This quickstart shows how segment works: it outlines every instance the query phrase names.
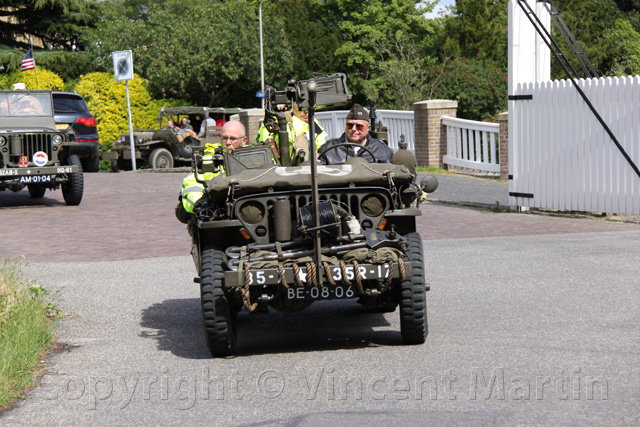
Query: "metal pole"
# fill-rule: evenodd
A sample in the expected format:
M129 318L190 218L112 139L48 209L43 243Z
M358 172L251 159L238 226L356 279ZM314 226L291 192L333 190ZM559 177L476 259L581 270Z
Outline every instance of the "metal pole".
M321 287L323 283L321 272L322 260L321 250L322 250L320 231L318 226L320 226L319 197L317 178L316 151L315 140L315 127L314 123L315 117L315 111L318 87L316 82L313 81L308 84L307 89L309 96L309 112L308 116L309 124L310 169L312 193L312 200L315 220L314 227L316 227L314 239L314 244L316 268L317 275L316 282ZM330 274L327 270L325 274Z
M127 106L128 110L129 128L130 144L131 150L131 154L132 170L136 172L136 161L133 134L130 103L128 80L125 80L126 88Z
M264 76L264 68L263 47L263 43L262 20L262 5L266 0L261 0L259 7L259 20L260 42L260 53L261 75L261 92L263 93L262 102L262 108L265 109L265 100L264 93L265 89Z

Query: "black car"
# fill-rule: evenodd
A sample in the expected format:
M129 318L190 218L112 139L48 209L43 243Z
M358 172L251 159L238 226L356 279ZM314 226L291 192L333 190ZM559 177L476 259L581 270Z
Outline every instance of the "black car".
M83 97L75 92L53 92L54 117L57 128L63 130L71 128L75 135L73 141L75 143L71 148L71 154L75 154L80 158L84 172L97 172L99 168L99 140L95 118L90 112Z

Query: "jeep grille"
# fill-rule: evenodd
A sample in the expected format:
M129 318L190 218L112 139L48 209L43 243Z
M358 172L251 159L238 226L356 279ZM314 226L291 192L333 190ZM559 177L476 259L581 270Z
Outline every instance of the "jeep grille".
M9 137L10 157L10 164L17 167L21 156L27 156L29 163L32 163L33 156L36 152L41 151L47 154L49 162L55 161L52 148L52 134L35 133L31 134L28 133L24 134L14 134Z

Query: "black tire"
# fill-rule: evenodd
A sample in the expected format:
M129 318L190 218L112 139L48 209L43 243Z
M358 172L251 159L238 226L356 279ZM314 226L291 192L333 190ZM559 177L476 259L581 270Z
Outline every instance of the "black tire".
M405 343L410 345L425 343L428 332L426 294L426 287L424 279L424 262L423 255L422 240L418 232L413 232L406 236L408 243L408 256L412 265L412 277L400 283L400 320L401 334Z
M68 175L69 180L61 185L63 197L67 205L79 205L82 199L83 193L83 171L81 162L77 155L69 155L67 159L67 164L72 166L77 164L78 168L78 172L70 173Z
M94 173L99 171L100 160L99 156L94 156L96 157L92 157L81 159L82 162L83 172L90 172Z
M119 160L113 160L112 158L111 163L111 171L115 173L118 173L120 170Z
M46 187L40 186L28 185L28 191L31 197L35 199L39 199L44 197L46 191Z
M205 339L210 352L213 357L224 357L234 354L237 339L235 316L223 287L224 283L224 252L218 248L208 247L202 250L200 269L201 301Z
M192 138L190 137L186 137L178 146L178 152L182 158L191 158L193 154L193 148L194 142Z
M167 149L163 148L158 148L153 150L149 157L148 164L149 162L149 168L154 169L168 169L173 168L173 158L171 154Z

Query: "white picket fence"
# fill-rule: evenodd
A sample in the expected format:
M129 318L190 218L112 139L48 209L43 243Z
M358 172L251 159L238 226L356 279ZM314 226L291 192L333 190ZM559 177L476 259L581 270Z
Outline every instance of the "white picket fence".
M500 173L499 150L499 124L495 123L482 122L450 117L442 117L442 124L446 126L447 142L447 154L443 156L443 163L453 166L483 171Z
M510 204L520 206L575 211L597 212L640 215L640 178L602 127L570 81L560 80L540 83L518 84L514 94L521 99L509 101L509 161L511 178L509 184ZM640 76L633 77L579 80L578 83L636 166L640 166ZM530 95L532 99L521 98Z
M404 134L409 150L415 151L414 116L414 111L386 110L376 110L377 120L388 129L388 139L389 145L394 151L398 149L398 143L400 140L400 135ZM346 116L349 112L345 110L336 111L322 112L315 113L315 117L319 122L321 126L327 133L329 138L338 138L345 132L346 124Z

